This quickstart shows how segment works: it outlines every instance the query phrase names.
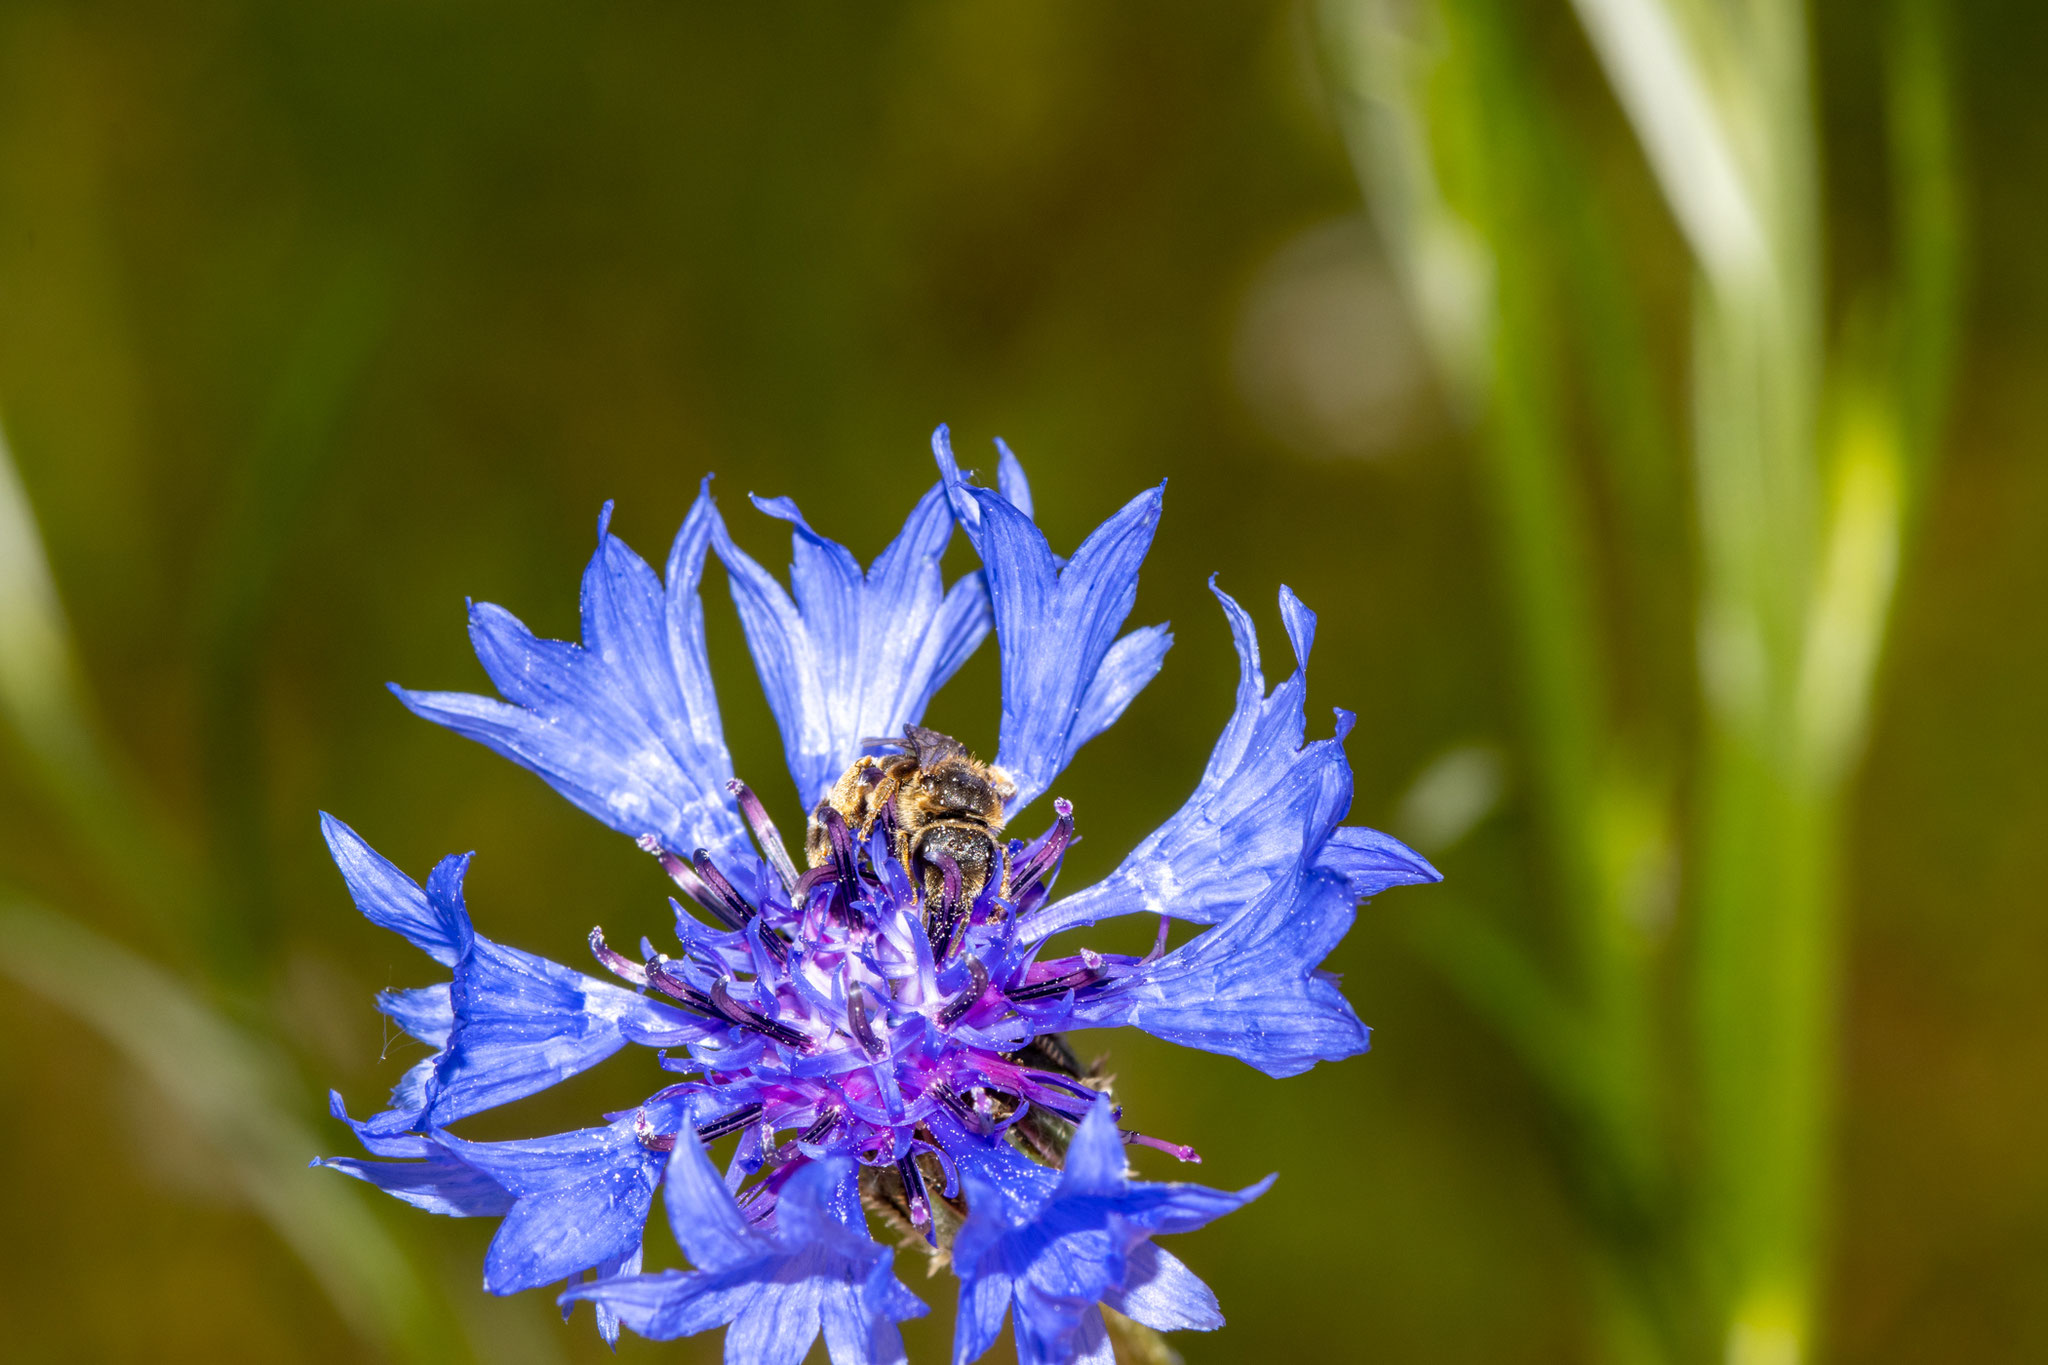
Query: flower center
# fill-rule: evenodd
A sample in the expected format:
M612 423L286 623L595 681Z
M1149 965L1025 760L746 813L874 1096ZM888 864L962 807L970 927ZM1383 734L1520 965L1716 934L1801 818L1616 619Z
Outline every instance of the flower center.
M854 765L812 816L801 873L756 794L735 781L732 790L761 848L751 867L720 867L701 849L689 860L643 840L709 924L677 906L678 957L648 951L640 963L614 951L593 930L592 951L617 976L660 993L700 1022L680 1026L660 1065L692 1077L657 1094L638 1112L640 1140L665 1151L686 1122L705 1140L740 1132L739 1168L771 1185L803 1155L849 1152L867 1168L865 1185L929 1238L933 1198L957 1199L958 1185L934 1123L989 1138L1004 1132L1057 1165L1068 1124L1084 1117L1100 1086L1055 1033L1074 996L1110 982L1140 960L1092 953L1045 963L1022 924L1046 898L1074 832L1072 807L1058 800L1055 823L1035 841L1003 840L1002 778L958 753L939 755L940 779L866 758ZM1197 1161L1192 1150L1128 1133L1125 1137Z

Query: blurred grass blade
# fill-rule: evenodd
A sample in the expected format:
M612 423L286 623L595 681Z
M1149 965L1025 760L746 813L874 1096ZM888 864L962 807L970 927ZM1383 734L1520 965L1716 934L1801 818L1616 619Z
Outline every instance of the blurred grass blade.
M242 1195L308 1267L351 1328L387 1355L424 1364L466 1358L457 1329L422 1277L349 1183L305 1169L319 1144L291 1115L308 1106L282 1057L225 1021L166 973L77 922L17 899L0 897L0 971L105 1038L150 1080L168 1103L224 1158Z
M1817 417L1823 382L1817 172L1804 8L1789 4L1735 8L1657 0L1578 0L1576 8L1700 267L1692 333L1701 563L1698 655L1705 709L1695 861L1692 1049L1699 1077L1704 1195L1692 1237L1720 1347L1734 1365L1804 1361L1811 1349L1833 1098L1839 878L1833 853L1847 752L1856 734L1889 592L1896 531L1896 485L1868 444L1839 468L1834 508L1822 508Z
M1900 435L1891 404L1870 387L1859 383L1844 394L1838 424L1829 527L1814 596L1800 678L1799 729L1804 738L1811 782L1839 784L1860 752L1876 668L1892 598L1899 555L1904 491Z
M1675 218L1702 266L1724 287L1753 278L1768 262L1765 234L1755 198L1745 179L1725 121L1717 109L1701 65L1666 0L1574 0L1577 12L1637 133Z
M1904 450L1913 493L1923 489L1932 476L1953 373L1965 286L1964 203L1961 168L1957 164L1945 10L1934 0L1899 0L1892 18L1887 55L1887 93L1898 277L1895 329Z
M1441 908L1416 928L1416 944L1523 1063L1554 1113L1566 1183L1595 1236L1599 1276L1616 1289L1604 1298L1602 1330L1614 1359L1662 1360L1677 1328L1661 1267L1644 1265L1650 1246L1668 1241L1651 989L1661 931L1646 913L1645 851L1662 845L1667 818L1638 779L1611 712L1615 685L1600 624L1596 535L1567 423L1570 402L1557 320L1573 306L1555 260L1577 245L1571 197L1579 176L1533 73L1514 7L1486 0L1397 5L1385 0L1325 0L1324 15L1353 154L1417 313L1443 308L1417 244L1455 234L1484 289L1467 289L1457 334L1484 340L1483 356L1448 353L1447 383L1477 418L1476 464L1500 590L1514 633L1528 793L1550 885L1530 900L1549 905L1563 934L1559 963L1545 962L1485 917ZM1625 460L1655 447L1653 402L1617 388L1613 409L1636 427ZM1616 308L1588 331L1605 344L1628 331ZM1631 508L1659 502L1653 477L1629 481Z
M4 431L0 431L0 706L31 757L51 773L86 779L100 767L92 736L75 703L79 690L79 672L34 516L7 445Z
M199 896L199 875L192 856L159 816L138 796L102 744L87 701L82 669L63 614L32 509L0 430L0 721L13 731L28 762L27 778L47 794L96 869L124 893L129 904L148 912L130 917L139 931L159 936L168 948L190 924Z
M1402 282L1432 358L1462 416L1472 418L1483 409L1490 380L1494 303L1494 261L1475 225L1451 205L1436 164L1427 112L1428 88L1447 58L1446 36L1433 8L1400 5L1393 0L1323 0L1320 11L1329 80L1359 179L1369 190L1365 200Z
M1428 915L1408 920L1411 941L1453 986L1476 1016L1489 1022L1535 1080L1567 1111L1583 1119L1597 1108L1584 1066L1589 1044L1584 1024L1527 950L1490 921L1458 902L1440 897Z
M352 1329L387 1357L425 1363L472 1358L445 1301L365 1205L361 1192L305 1168L321 1144L293 1115L318 1110L283 1055L230 1022L166 972L87 926L0 892L0 975L12 979L104 1037L134 1065L223 1161L243 1198L302 1260ZM31 509L4 442L0 437L0 718L16 733L34 778L93 857L143 913L137 922L179 949L189 945L206 892L197 864L184 854L163 817L111 758L93 721L83 678Z
M367 369L387 332L397 289L392 265L382 253L359 247L328 252L307 295L297 333L278 357L265 414L224 498L224 514L199 593L194 631L203 665L199 715L209 837L216 879L206 924L210 964L220 980L242 979L266 959L279 923L270 871L268 737L249 698L258 691L267 628L276 615L288 556L338 452Z

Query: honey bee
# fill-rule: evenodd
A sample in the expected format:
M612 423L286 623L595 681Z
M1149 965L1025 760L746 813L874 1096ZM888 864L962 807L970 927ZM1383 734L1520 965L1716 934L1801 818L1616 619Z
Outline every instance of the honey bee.
M940 858L949 859L960 869L962 903L971 903L1002 866L998 837L1005 821L1004 803L1016 794L1008 775L975 759L961 742L931 729L906 724L902 739L872 740L867 743L895 747L903 752L880 758L865 756L852 765L814 810L807 827L806 854L811 867L823 866L833 856L824 818L828 809L837 811L857 837L865 839L886 810L893 816L895 853L930 904L939 901L945 880Z

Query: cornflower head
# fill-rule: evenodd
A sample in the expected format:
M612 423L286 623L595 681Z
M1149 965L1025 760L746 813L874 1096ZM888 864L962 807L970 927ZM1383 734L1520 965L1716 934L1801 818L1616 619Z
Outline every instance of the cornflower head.
M1212 582L1240 655L1236 705L1194 794L1100 883L1058 899L1052 894L1076 821L1066 800L1032 838L1010 837L1019 815L1157 673L1172 639L1163 625L1121 631L1161 509L1159 488L1138 495L1061 560L1035 525L1025 473L1001 442L998 489L977 488L959 473L942 426L932 440L941 478L870 568L811 529L788 498L753 502L793 528L791 591L731 542L705 482L659 576L599 522L599 547L581 582L581 644L539 639L500 607L473 605L470 637L501 699L393 688L408 708L510 757L653 856L696 909L672 901L677 951L622 952L593 928L590 948L612 983L478 936L462 899L467 855L444 859L420 886L329 815L324 833L357 907L452 970L448 983L382 993L378 1008L435 1052L405 1073L384 1111L359 1122L331 1102L374 1158L319 1161L432 1213L502 1218L485 1258L485 1289L503 1294L559 1283L564 1310L591 1300L602 1334L671 1339L725 1325L727 1361L798 1364L822 1333L834 1365L903 1360L898 1322L927 1311L898 1281L869 1216L952 1267L960 1282L954 1361L974 1360L1010 1321L1021 1362L1110 1361L1104 1308L1156 1331L1222 1325L1214 1295L1153 1237L1191 1230L1260 1196L1273 1177L1235 1192L1130 1179L1123 1148L1142 1143L1194 1162L1193 1150L1125 1129L1105 1078L1075 1060L1062 1031L1126 1026L1286 1076L1367 1050L1368 1033L1321 964L1370 894L1439 874L1388 835L1339 824L1352 799L1341 709L1331 738L1305 741L1304 698L1314 615L1283 587L1279 606L1298 666L1269 693L1250 617ZM760 800L734 777L708 669L699 586L708 552L720 558L807 816L801 868ZM632 1046L649 1049L675 1081L599 1125L555 1136L483 1143L450 1132L457 1121L546 1089ZM930 698L994 628L1000 647L1001 719L994 763L918 723ZM1047 952L1052 936L1115 916L1157 915L1158 939L1145 955ZM658 1190L691 1270L644 1271L642 1234ZM939 563L957 524L983 564L947 588ZM1207 928L1168 951L1174 920ZM706 1145L737 1138L721 1173Z

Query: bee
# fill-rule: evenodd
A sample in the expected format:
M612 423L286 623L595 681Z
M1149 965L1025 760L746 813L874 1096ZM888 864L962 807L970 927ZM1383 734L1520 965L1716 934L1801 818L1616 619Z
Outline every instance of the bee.
M886 811L893 817L895 853L929 903L938 902L945 882L940 858L950 859L959 869L962 901L970 904L1001 869L999 835L1005 821L1004 803L1015 796L1015 787L1006 774L975 759L961 742L931 729L906 724L902 739L872 740L868 744L894 747L902 752L882 757L864 756L851 766L814 810L807 827L806 852L810 866L823 866L833 856L824 820L827 810L837 810L857 837L865 839Z

